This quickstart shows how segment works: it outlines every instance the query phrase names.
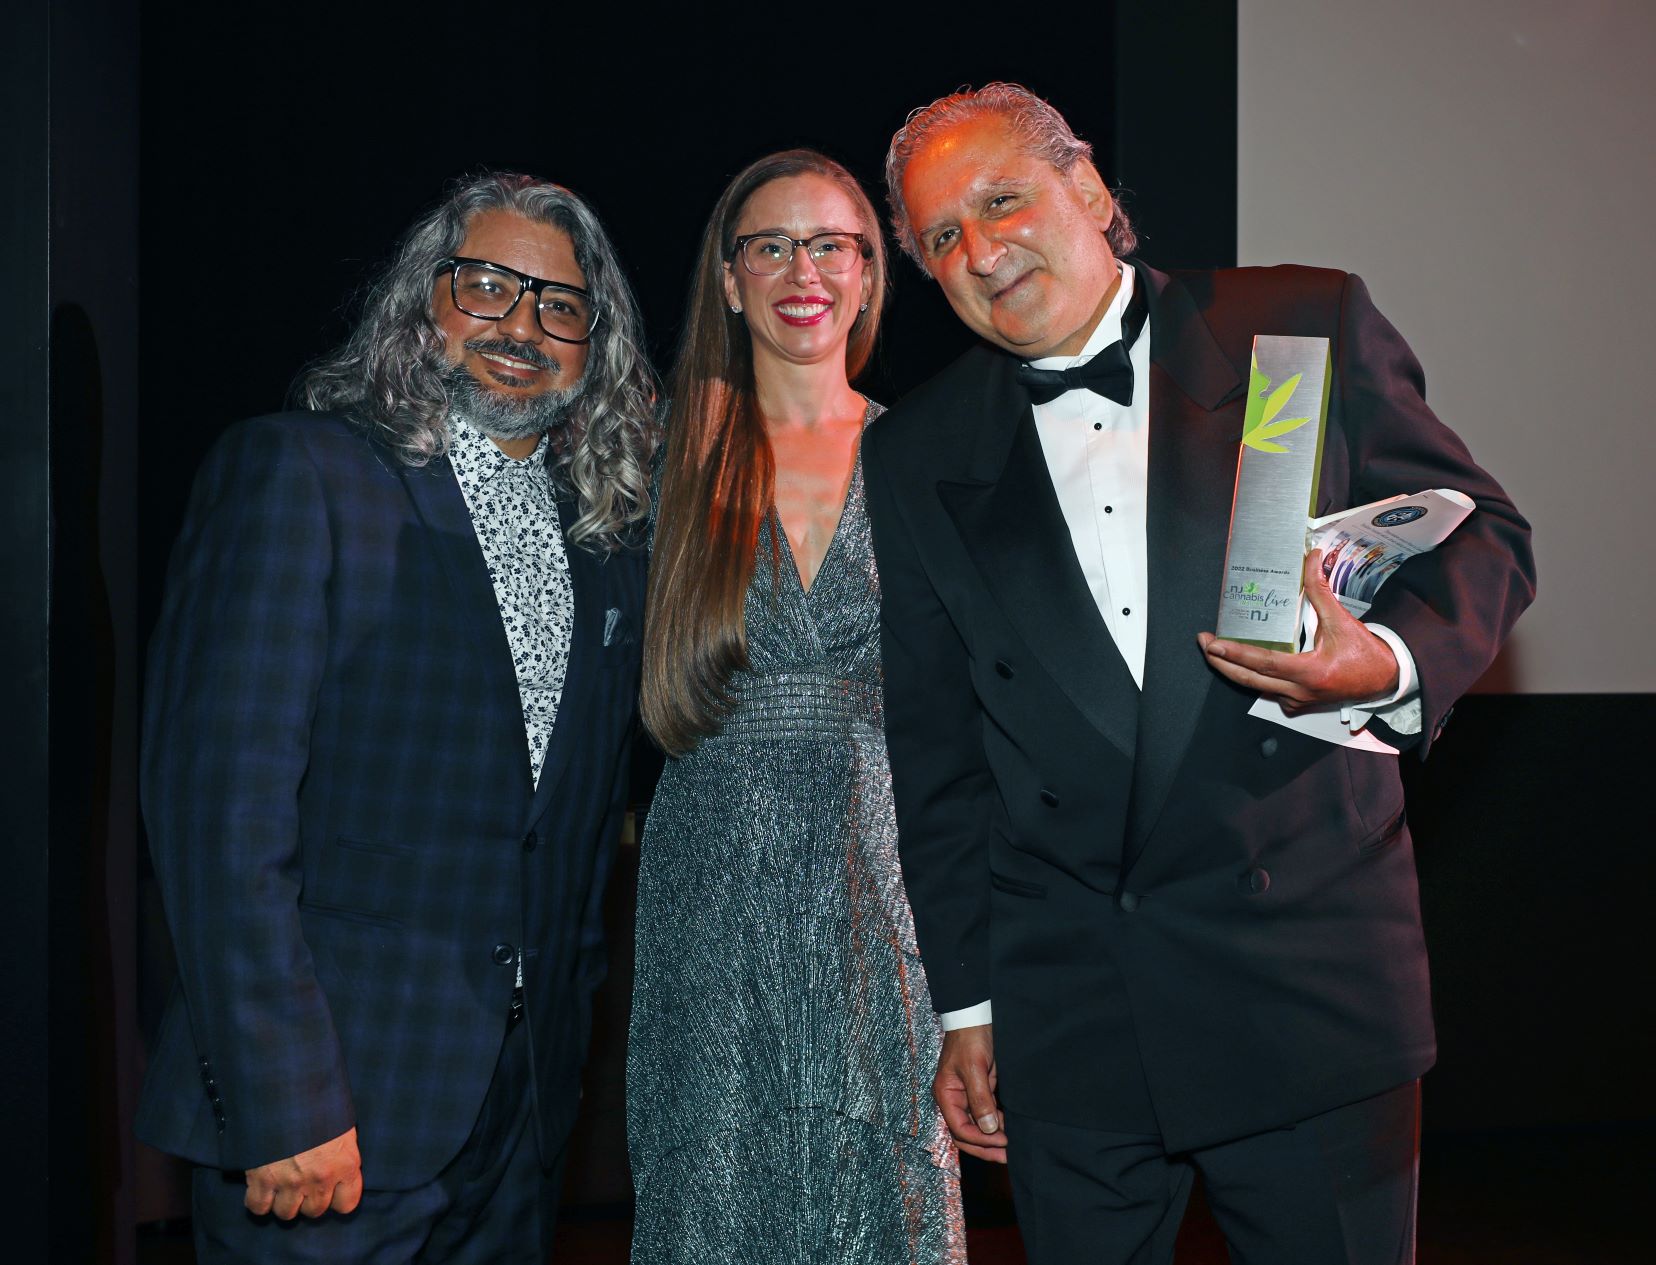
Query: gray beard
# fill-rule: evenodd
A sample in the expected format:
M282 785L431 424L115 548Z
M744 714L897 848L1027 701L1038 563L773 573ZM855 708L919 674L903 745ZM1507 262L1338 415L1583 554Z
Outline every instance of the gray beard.
M551 391L527 398L518 398L506 392L483 386L463 367L451 366L443 374L450 410L474 429L493 439L511 441L536 437L563 423L582 393L584 381L564 390Z

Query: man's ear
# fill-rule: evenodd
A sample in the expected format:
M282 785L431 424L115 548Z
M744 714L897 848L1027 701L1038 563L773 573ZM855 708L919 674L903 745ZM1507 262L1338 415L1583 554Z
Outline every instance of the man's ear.
M1114 221L1114 202L1108 188L1090 159L1079 159L1069 171L1070 182L1082 198L1089 215L1097 221L1100 232L1106 231Z

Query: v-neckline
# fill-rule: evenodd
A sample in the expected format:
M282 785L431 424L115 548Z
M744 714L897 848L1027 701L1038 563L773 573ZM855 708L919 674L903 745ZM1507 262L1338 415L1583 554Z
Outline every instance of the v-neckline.
M772 528L787 556L788 569L802 597L808 600L822 579L835 552L861 471L861 439L871 419L874 404L863 396L865 403L864 415L851 471L833 531L813 579L807 586L800 571L796 555L773 499L769 510Z
M814 576L809 584L804 581L792 544L775 505L770 508L772 526L787 557L789 571L802 596L808 599L821 581L836 551L861 471L861 440L859 435L858 447L835 526Z

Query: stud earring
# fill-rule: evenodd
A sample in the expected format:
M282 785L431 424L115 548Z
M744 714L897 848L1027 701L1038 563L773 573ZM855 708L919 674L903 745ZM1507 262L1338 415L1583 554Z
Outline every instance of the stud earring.
M742 308L738 305L732 305L729 310L734 314L739 314L742 312Z
M866 312L868 309L868 305L865 301L859 308L859 312Z

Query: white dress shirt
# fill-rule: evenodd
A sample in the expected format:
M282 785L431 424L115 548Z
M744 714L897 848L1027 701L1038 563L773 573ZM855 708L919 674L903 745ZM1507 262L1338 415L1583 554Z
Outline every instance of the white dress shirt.
M1053 485L1084 577L1109 632L1138 687L1143 687L1148 606L1147 538L1150 330L1148 318L1128 356L1134 373L1131 403L1125 406L1087 389L1072 390L1033 408L1034 421ZM1418 733L1421 723L1417 680L1412 655L1389 627L1366 625L1392 649L1399 666L1399 687L1385 699L1341 710L1352 731L1362 728L1375 712L1400 733ZM1030 362L1035 368L1060 370L1082 364L1121 338L1121 321L1137 281L1132 267L1118 263L1122 279L1116 295L1079 355L1046 357ZM943 1031L992 1022L991 1002L940 1014Z
M1131 404L1124 406L1089 389L1072 390L1033 408L1035 424L1051 478L1081 569L1109 632L1140 689L1143 685L1148 587L1147 564L1147 501L1149 438L1149 322L1129 351L1134 383ZM1031 362L1035 368L1060 370L1080 365L1121 338L1121 321L1137 280L1131 267L1122 266L1122 280L1116 295L1079 355L1047 357Z

